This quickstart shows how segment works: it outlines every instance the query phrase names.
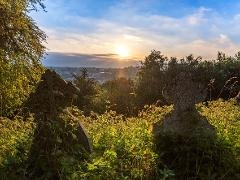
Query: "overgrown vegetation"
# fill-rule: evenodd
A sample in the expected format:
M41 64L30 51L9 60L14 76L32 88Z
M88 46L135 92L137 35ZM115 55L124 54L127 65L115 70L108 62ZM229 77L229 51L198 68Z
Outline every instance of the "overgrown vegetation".
M15 118L17 119L11 120L4 118L0 119L0 134L1 132L0 141L0 148L1 146L0 155L0 173L1 179L16 179L23 178L25 174L26 170L26 164L28 157L29 150L31 146L32 141L35 127L35 125L32 118L30 118L26 121L25 121L20 117Z
M240 179L240 107L238 102L232 98L239 93L240 83L240 52L233 57L218 52L217 60L203 61L201 57L196 58L191 55L182 59L164 57L159 51L153 51L143 61L136 79L114 79L103 84L99 84L89 77L84 69L81 73L75 76L74 84L78 89L69 84L76 94L72 96L71 92L61 93L61 86L57 90L52 87L49 96L56 96L60 101L70 94L70 101L73 106L64 111L60 108L65 108L66 104L60 103L54 110L55 114L47 114L46 110L51 109L54 103L49 101L48 108L41 111L39 107L34 108L40 111L35 114L25 114L21 116L19 112L25 113L23 104L30 94L35 88L44 69L40 62L45 49L42 43L45 39L45 35L28 15L30 10L37 10L37 6L44 8L41 0L0 0L0 123L0 179L6 180L45 179L190 179ZM216 135L206 140L202 133L195 137L183 137L162 133L159 138L154 138L153 125L157 122L162 123L166 115L172 111L173 107L164 96L163 91L170 89L169 85L172 80L180 72L190 72L194 80L206 86L208 93L205 104L200 103L196 106L199 113L215 127ZM81 123L86 127L93 145L93 153L90 149L86 154L82 145L80 131ZM48 85L43 84L47 95ZM197 121L192 115L189 120ZM64 80L58 78L67 86Z
M240 121L240 108L231 101L225 102L220 100L209 103L209 107L198 105L198 109L215 127L217 131L217 138L210 144L200 140L183 144L176 143L176 139L172 138L162 139L163 144L157 150L152 135L152 127L153 123L163 119L165 115L171 111L172 107L166 106L161 108L154 106L146 106L144 110L140 112L138 116L133 118L126 118L111 111L105 113L101 115L93 114L86 117L76 107L70 109L73 115L77 117L79 121L83 123L88 131L92 140L94 152L89 159L83 163L72 156L64 153L69 151L73 153L79 151L72 146L61 145L60 139L56 140L55 145L67 148L56 155L59 159L61 163L59 168L63 179L147 179L151 178L156 179L177 179L181 178L220 179L238 179L240 176L239 172L240 164L240 142L239 137ZM0 174L7 179L24 179L26 176L26 162L32 141L34 129L34 123L31 121L23 122L21 119L13 121L6 119L1 120L1 136L0 140L2 149L0 158L1 162ZM72 134L75 130L74 125L65 132ZM65 115L62 117L64 121L69 121L70 117ZM59 131L59 127L54 127L53 132ZM71 120L71 124L75 123ZM43 176L47 177L47 173Z

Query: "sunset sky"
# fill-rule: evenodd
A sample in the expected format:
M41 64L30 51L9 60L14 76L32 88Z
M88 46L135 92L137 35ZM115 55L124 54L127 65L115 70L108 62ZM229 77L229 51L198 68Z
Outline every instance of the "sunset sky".
M209 58L215 57L218 51L223 51L230 55L234 55L239 50L240 44L240 1L234 0L54 0L45 0L46 11L32 12L31 15L40 27L48 36L46 47L50 57L45 63L48 65L53 65L57 63L64 63L68 57L76 57L80 58L68 62L70 66L77 66L77 61L82 59L94 62L100 60L107 59L110 61L124 61L141 60L150 53L153 49L161 51L164 55L182 57L192 54ZM65 56L65 59L57 58L61 60L53 59L56 56Z

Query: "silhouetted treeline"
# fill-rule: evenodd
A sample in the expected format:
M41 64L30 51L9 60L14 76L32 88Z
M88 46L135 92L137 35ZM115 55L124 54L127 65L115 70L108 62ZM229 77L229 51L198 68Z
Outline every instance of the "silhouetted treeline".
M152 51L150 55L148 55L142 63L136 78L132 80L124 78L117 78L108 81L101 85L95 81L82 74L76 76L74 81L76 85L83 92L83 96L79 105L80 109L87 110L88 114L92 110L96 112L101 113L108 109L114 110L118 113L129 116L136 115L138 111L147 105L156 103L158 105L164 105L168 104L163 94L163 91L174 76L181 72L191 72L194 76L194 81L198 81L205 85L208 92L208 95L205 101L211 101L219 98L228 99L236 96L240 89L240 53L239 53L232 57L219 52L215 60L204 60L200 57L195 58L192 54L185 58L179 59L173 57L169 58L162 55L160 51ZM95 91L86 88L92 87Z

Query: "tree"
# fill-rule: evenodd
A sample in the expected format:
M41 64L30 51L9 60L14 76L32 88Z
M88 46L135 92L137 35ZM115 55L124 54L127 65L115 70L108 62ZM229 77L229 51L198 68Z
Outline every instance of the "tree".
M87 114L89 114L91 111L102 112L105 110L104 103L105 102L101 101L99 97L100 97L99 94L101 94L101 90L96 81L88 76L88 73L86 68L83 68L77 75L73 74L74 79L73 82L75 85L79 90L78 97L76 105Z
M212 97L214 99L219 98L228 99L236 96L240 90L240 52L238 52L234 57L228 56L223 53L218 53L218 57L216 62L214 64L211 73L212 77L211 78L215 80L213 84L213 88Z
M1 84L0 88L1 104L2 104L0 116L7 115L11 115L22 103L28 96L40 78L43 68L40 61L43 56L45 49L42 43L46 37L43 31L40 30L33 20L28 14L30 10L37 10L37 6L39 5L43 8L45 7L40 0L0 0L0 84Z
M112 80L111 80L104 83L102 86L105 91L105 96L109 103L110 109L115 111L118 113L130 116L130 115L134 115L135 111L135 101L134 84L132 80L124 78L120 78Z
M142 65L138 74L137 85L136 91L137 99L138 106L142 107L146 104L151 104L156 102L159 100L163 100L162 93L163 86L164 80L164 71L166 63L168 60L168 58L163 56L160 51L157 51L153 50L150 54L150 55L146 57L144 62L142 62Z
M139 108L143 107L146 104L150 104L158 102L162 105L166 104L167 102L163 95L163 91L171 80L175 78L179 73L184 72L188 72L192 74L195 81L199 82L205 85L208 90L208 95L205 101L210 100L221 98L228 99L236 96L240 89L240 85L239 81L240 77L240 53L237 53L234 57L228 56L223 53L218 53L216 60L212 60L210 61L204 60L200 57L195 58L193 55L190 55L185 58L179 59L173 57L169 58L165 57L158 51L152 51L150 55L146 57L140 68L138 75L136 92L138 105Z

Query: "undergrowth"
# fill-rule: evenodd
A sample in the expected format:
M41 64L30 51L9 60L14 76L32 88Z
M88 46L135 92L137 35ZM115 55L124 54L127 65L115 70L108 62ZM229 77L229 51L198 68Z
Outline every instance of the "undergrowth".
M34 123L32 118L27 119L29 120L23 121L22 117L17 117L17 119L13 120L6 119L4 118L0 119L0 179L6 180L13 179L18 179L24 177L24 176L26 172L26 162L28 158L28 154L32 143L34 128L35 130L35 123Z
M91 156L91 161L85 163L80 170L79 173L81 179L138 179L148 179L154 177L159 173L156 164L157 155L154 150L154 146L152 136L152 124L162 118L167 113L170 111L171 107L160 108L153 106L147 106L144 111L141 112L137 118L129 118L125 119L122 115L118 115L112 111L107 112L101 115L92 114L90 118L86 118L82 117L82 121L87 129L93 142L94 152ZM79 116L78 111L75 111L75 115Z
M62 179L235 179L239 178L240 156L240 107L234 104L234 101L230 101L224 102L220 100L218 101L210 102L208 107L201 105L197 106L198 111L209 120L210 123L216 127L216 137L214 140L202 141L182 141L176 138L166 137L158 140L162 142L162 146L157 147L153 140L152 131L152 124L164 118L165 115L171 111L172 107L163 107L147 106L137 117L127 118L112 111L99 115L93 113L87 117L80 111L76 108L70 108L71 113L85 126L93 144L93 152L88 159L82 162L78 161L70 156L62 156L59 167L62 174ZM10 179L7 177L14 177L11 179L27 179L24 175L26 170L29 150L32 144L32 140L35 126L32 120L24 121L21 119L12 121L5 119L0 119L0 174L2 179ZM62 118L71 118L68 116L62 116ZM71 123L76 123L72 121L65 121ZM76 127L72 124L71 128Z

